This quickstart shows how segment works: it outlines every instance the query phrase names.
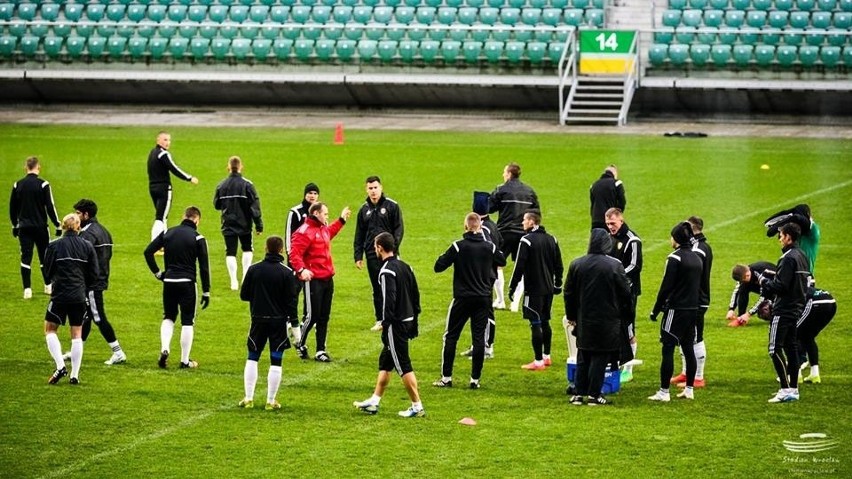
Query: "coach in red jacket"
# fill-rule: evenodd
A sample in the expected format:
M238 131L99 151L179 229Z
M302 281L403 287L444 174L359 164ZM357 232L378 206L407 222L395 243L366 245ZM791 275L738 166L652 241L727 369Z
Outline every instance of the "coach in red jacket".
M331 362L331 358L326 349L327 328L329 319L334 289L333 279L334 273L330 244L332 240L344 226L351 213L349 207L344 208L339 218L328 226L328 208L324 203L316 202L309 208L308 215L303 224L293 233L289 260L299 280L305 282L305 300L303 321L301 329L301 339L296 346L300 358L307 359L308 351L305 345L308 332L316 325L316 348L315 360L321 362Z

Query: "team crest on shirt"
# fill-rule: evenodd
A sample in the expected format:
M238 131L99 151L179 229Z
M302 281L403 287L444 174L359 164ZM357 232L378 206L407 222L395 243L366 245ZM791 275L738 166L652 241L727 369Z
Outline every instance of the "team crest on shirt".
M616 245L617 250L621 250L623 245L623 243L619 241L618 243L617 241L617 247Z
M381 207L380 214L385 215L387 212L386 208L383 207L382 209Z

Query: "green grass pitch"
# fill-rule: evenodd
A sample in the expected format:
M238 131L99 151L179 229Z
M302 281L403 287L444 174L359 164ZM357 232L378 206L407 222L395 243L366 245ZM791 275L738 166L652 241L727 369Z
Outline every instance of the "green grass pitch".
M50 180L61 216L81 197L94 198L116 242L106 309L130 362L112 368L101 364L111 353L96 330L86 344L80 387L46 385L52 366L42 335L45 298L35 273L35 298L22 301L16 239L0 234L0 289L3 295L0 348L0 477L569 477L851 477L852 463L849 411L852 401L849 356L851 286L848 275L852 218L848 204L852 196L852 145L844 140L764 138L683 139L642 136L349 131L345 146L332 145L332 131L172 127L175 162L202 181L197 187L176 180L170 225L176 224L185 205L200 205L203 215L200 230L209 240L213 281L211 306L198 316L192 357L201 363L198 371L158 370L161 287L149 273L142 258L153 217L144 164L158 129L146 127L0 125L2 180L7 189L23 175L23 159L36 154L43 160L42 176ZM588 188L607 164L617 163L628 194L626 221L645 241L644 291L638 307L639 358L646 360L608 408L570 407L565 396L565 340L558 320L554 322L554 367L537 374L518 368L532 357L528 327L518 314L499 312L495 359L486 362L481 390L437 390L429 384L440 375L441 336L451 291L452 273L433 274L432 263L460 233L474 190L492 190L501 180L502 167L511 160L522 164L522 180L535 187L543 207L543 224L560 240L565 264L585 253L588 236ZM218 216L211 206L215 185L226 176L227 157L239 154L261 197L267 234L282 233L288 208L300 200L304 183L316 182L333 215L349 204L355 211L365 199L364 178L380 174L387 194L402 205L406 231L401 254L416 270L423 298L420 337L410 346L427 418L406 421L394 414L409 405L400 381L393 379L378 416L362 416L350 404L371 395L381 340L373 333L367 273L353 268L351 223L332 244L338 276L328 344L335 363L301 362L290 349L285 356L280 412L240 409L248 309L228 287ZM727 329L724 317L733 284L729 269L736 263L778 259L778 241L765 236L761 221L772 212L801 202L809 203L824 235L815 271L819 285L836 295L840 312L819 338L823 384L802 386L799 403L772 405L765 402L778 387L766 352L767 326L757 319L746 328ZM692 214L702 216L715 255L711 304L706 327L708 388L697 390L695 401L655 404L645 399L657 389L659 361L658 325L646 320L660 282L671 226ZM839 446L811 456L787 451L781 443L814 432L825 433ZM456 382L466 386L470 363L459 357L455 371ZM268 353L261 359L257 398L264 397ZM474 428L456 423L466 415L479 421ZM555 301L553 316L562 317L562 301ZM67 348L68 328L61 328L60 337Z

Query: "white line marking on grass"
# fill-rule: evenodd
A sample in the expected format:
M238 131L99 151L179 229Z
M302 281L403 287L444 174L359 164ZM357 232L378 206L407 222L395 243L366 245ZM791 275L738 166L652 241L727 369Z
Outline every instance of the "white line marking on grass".
M852 185L852 179L848 181L808 193L799 196L774 205L757 210L751 212L714 225L705 229L705 231L712 232L754 217L771 212L777 212L786 205L793 203L800 203L801 201ZM656 250L664 246L670 246L669 242L662 242L650 246L644 250L647 252Z

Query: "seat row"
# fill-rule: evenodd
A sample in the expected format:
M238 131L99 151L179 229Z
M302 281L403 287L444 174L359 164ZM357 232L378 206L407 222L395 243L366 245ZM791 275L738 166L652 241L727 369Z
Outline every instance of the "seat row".
M142 37L125 38L116 36L108 38L94 36L87 38L75 36L66 39L54 36L40 41L33 38L22 39L19 44L13 37L0 37L0 56L11 57L17 54L27 58L43 55L48 58L59 58L65 55L74 60L86 55L95 60L108 57L118 60L151 58L156 61L165 58L180 60L185 58L225 60L231 58L239 61L249 59L260 61L276 59L280 61L296 60L301 61L317 60L323 62L339 61L346 62L357 60L362 62L378 60L386 62L398 60L403 62L440 60L446 63L464 61L469 63L506 61L515 64L526 60L533 64L559 61L563 47L562 43L523 42L432 40L417 41L326 39L317 40L301 39L230 39L219 37L212 39L198 37L193 39L156 37L149 39Z
M754 64L761 66L779 65L785 67L796 65L811 67L821 65L827 68L833 68L841 64L852 68L852 47L825 46L821 47L806 45L798 47L789 45L726 45L722 44L712 45L704 44L676 45L652 44L649 50L649 60L652 65L658 67L667 64L679 67L690 63L695 66L714 65L718 67L725 67L733 65L744 67Z
M470 24L477 22L493 24L498 21L508 24L524 23L531 25L542 23L554 26L563 23L578 25L586 23L601 27L604 19L604 10L595 8L523 8L465 7L357 6L276 6L256 5L251 7L243 5L223 6L187 5L156 5L90 4L86 5L74 4L66 5L61 16L58 8L43 8L38 16L31 12L23 15L19 8L17 17L8 7L12 4L0 4L0 21L18 19L28 21L39 19L47 21L100 21L104 20L140 22L146 20L161 22L167 19L174 21L192 20L198 22L209 21L219 23L229 21L239 23L250 21L261 23L268 21L306 23L310 21L326 23L332 19L343 24L353 20L362 23L373 21L385 24L395 22L407 24L416 20L421 23Z
M747 11L739 10L680 10L670 9L663 12L662 21L663 26L676 27L680 25L717 27L722 25L737 28L745 25L756 28L767 26L778 28L784 28L788 26L795 28L852 28L852 12L839 11L835 12L815 11L816 12L796 11L790 12L777 10L769 12L756 10Z
M809 11L820 10L829 12L838 9L846 11L852 11L852 0L669 0L669 8L681 10L688 9L703 9L707 8L718 9L734 9L743 10L750 9L767 11L772 9L785 11L796 10Z
M752 44L763 43L776 45L782 43L789 45L799 45L804 43L817 46L825 44L840 46L852 44L852 34L848 30L778 29L769 27L761 29L750 28L734 29L719 29L687 27L661 29L654 32L654 42L667 44L674 43L688 44L696 41L700 43L711 44L719 43L731 45L737 43Z

